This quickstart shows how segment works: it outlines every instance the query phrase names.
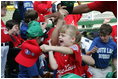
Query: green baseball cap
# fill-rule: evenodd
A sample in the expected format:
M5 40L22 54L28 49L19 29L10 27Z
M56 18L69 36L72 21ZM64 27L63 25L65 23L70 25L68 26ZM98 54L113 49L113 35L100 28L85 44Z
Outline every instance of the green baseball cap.
M39 22L35 21L32 21L28 23L28 25L27 36L32 38L42 36L43 35L43 31L41 27Z

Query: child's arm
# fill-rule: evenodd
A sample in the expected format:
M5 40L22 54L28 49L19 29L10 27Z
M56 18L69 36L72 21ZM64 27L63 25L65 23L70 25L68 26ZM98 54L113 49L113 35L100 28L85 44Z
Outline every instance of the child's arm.
M68 47L58 46L54 46L42 45L41 47L42 51L47 52L48 51L52 51L59 52L65 54L73 54L73 50L72 49Z
M53 51L49 51L49 62L51 69L56 70L58 67L58 65L55 58L54 59Z
M58 45L58 39L61 27L62 27L64 21L60 19L60 20L57 21L57 25L53 32L52 31L51 39L52 45Z
M92 50L85 53L88 55L89 55L96 52L98 49L95 45Z
M54 57L53 51L49 51L49 62L51 69L56 70L58 67L58 65L55 58ZM51 42L51 40L48 41L50 46L52 45Z
M94 65L95 63L94 59L90 56L86 55L82 55L82 59L86 64L90 65Z
M51 41L52 45L58 45L58 39L61 27L62 27L64 23L64 21L63 17L64 19L63 15L60 15L56 25L56 27L52 33L51 37Z

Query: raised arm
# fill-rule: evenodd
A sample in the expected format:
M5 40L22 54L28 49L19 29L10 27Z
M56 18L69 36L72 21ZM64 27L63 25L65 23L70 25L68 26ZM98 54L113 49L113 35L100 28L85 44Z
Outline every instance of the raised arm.
M90 12L92 10L89 9L87 4L81 4L81 5L74 7L73 10L72 14L80 14Z
M64 22L64 16L62 15L60 15L57 22L56 27L52 33L51 40L51 42L53 46L58 45L58 39L61 27L63 26Z
M58 44L58 39L61 27L62 27L64 21L62 20L58 20L57 25L53 32L52 31L51 40L52 45L54 45L54 46Z

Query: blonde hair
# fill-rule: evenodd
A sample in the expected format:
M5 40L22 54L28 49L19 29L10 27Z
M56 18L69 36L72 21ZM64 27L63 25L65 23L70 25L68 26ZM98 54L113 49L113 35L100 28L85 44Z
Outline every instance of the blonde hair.
M81 39L81 35L78 30L77 27L76 27L72 25L63 25L61 29L60 28L60 33L67 33L67 34L71 36L69 37L75 37L76 40L74 41L77 43L79 43Z

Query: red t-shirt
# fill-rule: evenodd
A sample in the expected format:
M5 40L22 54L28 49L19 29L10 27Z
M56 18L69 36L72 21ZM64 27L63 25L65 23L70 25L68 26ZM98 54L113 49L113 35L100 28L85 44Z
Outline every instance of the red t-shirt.
M82 71L83 74L81 75L86 75L87 78L92 78L93 76L89 69L88 65L84 65L86 66L82 66L83 72Z
M76 44L72 45L74 46L70 46L70 47L73 51L74 54L64 54L56 52L55 51L54 56L57 62L58 66L57 73L57 77L61 77L63 75L68 73L72 73L76 74L80 76L82 75L81 70L82 56L81 55L80 46L79 46Z
M113 25L115 26L112 26L112 31L111 35L114 41L117 43L117 25Z
M82 16L81 14L73 15L75 14L71 14L67 15L64 19L66 22L66 24L71 24L75 26L78 26L78 22Z
M91 10L96 10L101 12L108 11L112 11L117 18L117 1L94 1L96 2L89 3L88 6Z
M35 9L38 13L39 18L39 22L44 22L45 20L44 16L50 14L51 14L50 9L52 6L52 1L35 1L33 5L34 5L34 11Z
M15 40L12 40L12 42L15 48L16 47L17 47L22 44L24 40L19 36L21 35L15 36L17 35L12 35Z
M11 38L9 34L8 35L8 30L7 30L5 25L3 21L1 19L1 42L4 43L2 42L6 43L4 42L10 42L11 40Z
M1 23L2 27L6 27L3 21L2 20L1 18Z

